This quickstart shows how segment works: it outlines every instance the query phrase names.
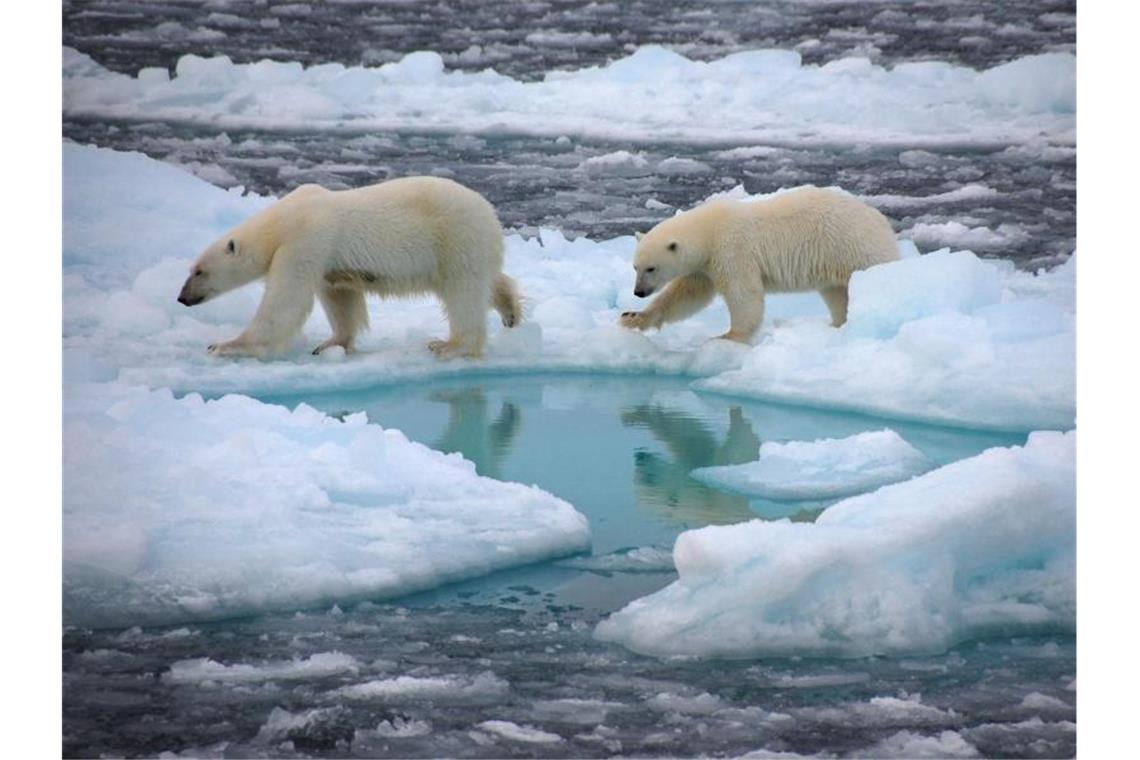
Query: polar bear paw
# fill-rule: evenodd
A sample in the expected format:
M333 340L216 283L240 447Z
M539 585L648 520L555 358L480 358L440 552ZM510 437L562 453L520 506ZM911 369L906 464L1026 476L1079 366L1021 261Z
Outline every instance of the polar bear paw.
M478 349L472 348L458 341L446 340L434 340L428 343L428 347L438 358L445 359L457 357L476 358L482 354Z
M729 330L729 331L710 339L710 341L723 340L749 345L751 342L751 336L738 331Z
M235 340L231 340L223 343L211 344L207 347L207 351L210 356L221 357L251 356L255 353L242 342Z
M626 328L640 330L644 331L657 326L651 316L644 312L627 311L622 313L619 320L621 325Z
M327 349L338 346L344 349L346 355L356 353L353 339L340 339L333 337L320 344L311 351L312 355L319 355Z

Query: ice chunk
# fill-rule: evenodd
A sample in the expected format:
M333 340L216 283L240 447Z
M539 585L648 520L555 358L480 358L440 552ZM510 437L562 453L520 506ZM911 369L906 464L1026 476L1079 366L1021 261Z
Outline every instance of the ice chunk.
M815 441L766 442L761 445L759 460L745 464L698 468L690 473L692 477L714 486L727 488L749 496L778 500L826 499L856 494L916 476L931 468L931 461L891 429L860 433L843 439L827 439Z
M658 163L656 170L657 174L682 176L708 173L713 170L709 165L697 160L677 157L671 157L665 159Z
M865 201L886 212L904 212L925 206L943 206L953 203L975 203L981 200L994 198L999 195L997 191L987 186L978 184L970 184L946 192L929 195L914 196L891 194L867 195L859 196ZM922 161L937 160L938 156L922 151L904 151L900 156L900 161L909 166L919 159L914 158L914 153L923 155ZM903 157L909 155L909 160Z
M496 720L489 720L476 724L478 728L508 740L531 744L549 744L563 741L561 736L529 726L521 726L510 721Z
M287 740L301 742L316 740L328 740L337 734L342 734L345 740L352 738L352 731L346 719L346 710L341 707L317 708L292 712L279 707L274 707L254 738L258 743L273 744Z
M597 626L596 635L640 652L661 655L742 656L790 655L847 656L941 652L961 641L987 633L1073 632L1075 625L1075 433L1032 433L1024 447L994 448L910 480L840 502L823 513L814 524L760 521L689 531L678 537L673 554L680 580L657 593L635 601Z
M941 250L918 258L898 261L854 273L849 286L850 302L846 332L862 336L891 337L904 323L946 312L965 312L996 303L1001 299L1003 283L1000 271L968 251Z
M560 561L561 566L603 573L619 572L623 573L670 572L674 569L672 553L667 547L646 546L618 550L601 556L577 557Z
M634 154L624 150L618 151L588 158L578 167L589 175L594 176L636 177L651 174L653 170L648 161L641 153Z
M978 251L1001 251L1020 244L1029 239L1029 234L1019 225L1007 223L1000 224L996 229L985 227L969 227L959 222L951 221L942 223L931 223L919 222L903 234L925 248L948 245Z
M326 652L311 655L308 659L256 664L240 663L227 666L207 658L177 661L171 664L170 671L162 677L172 683L245 683L278 680L312 679L336 674L357 672L359 665L354 657L338 652Z
M587 520L566 503L538 489L479 477L470 462L410 442L400 433L370 425L359 413L339 422L303 405L294 411L234 395L215 401L103 384L65 389L64 496L65 619L72 625L107 626L217 618L271 609L297 608L363 597L394 596L511 566L579 552L588 546Z
M856 755L880 758L974 758L980 756L979 750L954 730L945 730L936 735L927 736L906 730L902 730L884 739L865 751Z
M1072 66L1072 57L1065 53L1050 53L1021 58L980 73L977 80L981 94L991 101L1027 110L1045 109L1062 112L1075 112L1075 70Z
M505 697L509 691L509 684L488 670L471 678L451 676L425 677L402 676L394 678L367 681L342 688L338 693L348 699L354 700L386 702L429 701L448 704L493 703Z
M364 743L376 739L400 739L411 738L428 735L432 732L432 727L429 722L395 716L392 720L382 720L374 730L356 730L354 737L354 743Z

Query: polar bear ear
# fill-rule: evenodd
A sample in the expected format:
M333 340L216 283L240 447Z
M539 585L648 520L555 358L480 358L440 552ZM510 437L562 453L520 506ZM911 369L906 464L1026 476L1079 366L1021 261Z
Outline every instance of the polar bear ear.
M226 246L226 253L230 255L236 255L238 250L236 241L234 239L230 239Z
M638 231L635 231L635 237L637 241L638 241L642 240L645 236L646 233Z

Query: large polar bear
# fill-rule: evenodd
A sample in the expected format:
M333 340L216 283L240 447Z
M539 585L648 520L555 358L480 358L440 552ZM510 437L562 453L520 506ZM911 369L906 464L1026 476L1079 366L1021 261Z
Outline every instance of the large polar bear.
M236 339L208 347L212 356L268 356L283 351L305 323L317 297L321 301L334 333L314 350L314 354L335 345L353 352L355 335L368 324L365 293L393 296L435 292L445 308L450 327L450 338L428 344L437 356L479 356L485 344L485 312L493 306L509 328L520 321L519 298L514 281L502 273L503 233L493 208L480 194L448 179L410 176L352 190L331 191L315 185L304 185L239 225L208 247L194 264L177 300L190 307L265 276L265 293L252 321Z
M840 326L847 320L848 282L853 272L900 258L892 226L880 212L841 190L803 186L760 201L714 200L658 224L638 241L634 265L636 273L635 295L642 298L664 288L644 311L623 313L620 320L624 327L644 330L686 318L708 305L717 293L722 295L730 312L730 330L718 337L748 343L763 322L765 293L818 290L830 312L833 325Z

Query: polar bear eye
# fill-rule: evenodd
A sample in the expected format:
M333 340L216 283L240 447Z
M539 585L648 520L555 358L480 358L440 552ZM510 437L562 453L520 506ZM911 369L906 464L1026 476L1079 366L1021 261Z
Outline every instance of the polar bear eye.
M651 273L655 272L657 268L654 266L655 267L650 267L646 268L645 272L647 273Z
M227 253L231 254L231 255L236 253L236 245L234 239L229 239L226 249Z
M672 252L676 251L678 247L677 242L673 241L668 244L667 249Z

